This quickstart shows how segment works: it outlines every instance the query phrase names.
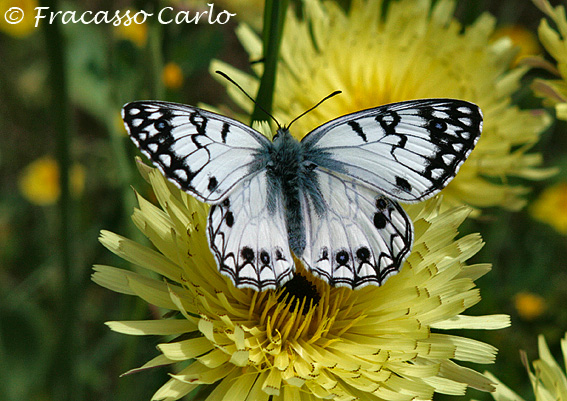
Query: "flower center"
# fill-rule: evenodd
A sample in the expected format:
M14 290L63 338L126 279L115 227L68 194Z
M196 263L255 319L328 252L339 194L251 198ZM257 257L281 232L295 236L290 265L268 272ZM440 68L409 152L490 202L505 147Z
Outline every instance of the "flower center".
M304 276L298 273L296 273L292 279L285 283L277 300L283 303L284 299L287 304L291 304L291 311L303 304L302 314L304 315L309 311L311 303L315 307L321 299L321 297L317 290L316 286L312 283Z

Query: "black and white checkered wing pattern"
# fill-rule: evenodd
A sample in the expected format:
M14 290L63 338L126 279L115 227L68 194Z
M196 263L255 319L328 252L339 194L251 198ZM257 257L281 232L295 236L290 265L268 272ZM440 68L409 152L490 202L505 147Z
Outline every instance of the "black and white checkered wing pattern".
M126 104L122 111L124 122L132 140L163 174L183 190L203 201L214 204L219 202L242 181L257 173L257 153L270 146L271 142L261 134L247 126L233 119L200 109L185 105L156 101L140 101Z
M252 178L243 182L222 202L211 207L208 225L208 234L210 248L216 259L221 273L229 277L237 287L253 288L258 291L280 287L293 276L294 264L289 245L283 206L281 197L274 197L272 206L268 208L268 185L265 172L261 172Z
M482 115L478 106L465 101L450 99L427 99L390 104L342 116L315 129L302 140L305 152L315 164L351 177L387 196L405 203L421 201L433 196L450 182L473 149L482 131Z
M404 261L409 254L413 243L413 227L410 219L398 203L349 177L323 169L317 169L317 192L305 196L303 204L306 230L306 246L301 257L309 270L332 285L359 288L369 284L381 285L391 276L397 274Z

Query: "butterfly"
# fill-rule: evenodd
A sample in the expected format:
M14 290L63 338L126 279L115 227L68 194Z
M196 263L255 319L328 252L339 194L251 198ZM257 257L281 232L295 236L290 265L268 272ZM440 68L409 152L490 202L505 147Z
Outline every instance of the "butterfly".
M237 287L261 291L279 287L292 278L295 270L293 255L301 260L309 271L332 285L359 288L369 284L381 285L399 270L412 248L414 232L412 221L398 202L415 203L434 196L451 181L478 141L482 128L482 112L475 104L455 99L422 99L389 104L356 112L332 120L309 132L300 142L294 138L287 127L280 127L272 140L244 124L228 117L186 105L156 101L138 101L126 104L122 111L123 120L133 142L169 180L194 197L211 205L207 226L208 241L221 273L229 277Z

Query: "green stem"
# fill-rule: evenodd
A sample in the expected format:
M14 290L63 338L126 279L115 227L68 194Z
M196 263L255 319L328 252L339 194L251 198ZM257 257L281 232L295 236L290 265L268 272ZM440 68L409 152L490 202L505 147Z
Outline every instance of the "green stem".
M71 199L69 190L70 150L71 133L69 121L70 117L70 108L64 50L64 41L57 18L51 23L43 23L42 27L45 37L50 73L51 95L50 109L57 138L56 155L60 171L60 196L58 204L59 216L58 237L58 245L60 257L60 271L62 294L59 307L58 337L52 357L52 367L53 399L62 400L78 400L83 398L75 368L75 359L78 353L77 346L74 336L76 325L77 311L76 307L77 303L75 288L78 282L78 278L74 276L72 267L71 242ZM58 0L45 0L41 3L53 10L60 10Z
M273 96L275 84L279 51L289 0L266 0L264 12L263 47L264 65L264 71L260 82L260 86L257 94L255 107L251 117L251 122L263 120L267 120L266 112L272 113Z
M148 54L149 74L148 78L151 84L151 89L150 98L153 98L162 100L165 94L164 87L162 83L162 79L163 61L161 44L163 32L163 26L157 22L149 25L148 41L146 51Z

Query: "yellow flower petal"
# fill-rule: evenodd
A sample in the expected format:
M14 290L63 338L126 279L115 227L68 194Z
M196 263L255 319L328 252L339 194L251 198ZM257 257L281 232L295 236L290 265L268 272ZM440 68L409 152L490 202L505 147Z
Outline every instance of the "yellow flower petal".
M143 320L141 321L110 321L105 323L110 327L111 330L125 334L134 335L171 335L180 334L196 330L197 326L195 323L188 320L165 320L155 321Z
M179 361L193 359L212 350L213 347L210 341L204 337L199 337L191 339L164 344L158 344L158 349L169 359Z

